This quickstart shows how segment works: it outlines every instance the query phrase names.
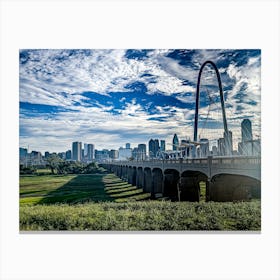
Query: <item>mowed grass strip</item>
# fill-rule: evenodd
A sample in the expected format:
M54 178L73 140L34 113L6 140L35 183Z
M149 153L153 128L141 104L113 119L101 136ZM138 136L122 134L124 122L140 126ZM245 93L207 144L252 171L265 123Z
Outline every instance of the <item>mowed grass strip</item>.
M126 202L137 201L146 200L151 198L151 194L143 192L143 190L131 185L126 182L124 182L119 178L113 174L109 174L103 178L103 181L105 185L105 190L108 195L116 202Z
M259 231L261 228L261 213L260 201L232 203L231 202L223 203L210 202L206 203L175 202L165 201L143 201L139 202L135 202L117 203L113 202L93 203L70 205L50 205L22 206L20 209L20 230L31 230L35 231L40 230L61 230L82 231L89 230L98 231L102 230L125 231L161 231L214 230L225 230L229 231L236 230L243 230Z
M123 202L145 200L150 198L150 193L144 193L142 189L137 189L136 187L124 182L119 178L113 174L96 174L92 175L68 175L22 176L20 179L20 205L51 204L64 203L73 204L91 202L101 202L108 201Z
M31 176L22 176L20 179L20 204L45 204L68 203L70 204L83 203L91 201L110 201L111 199L105 192L104 187L104 183L102 182L103 174L96 174L92 175L73 175Z

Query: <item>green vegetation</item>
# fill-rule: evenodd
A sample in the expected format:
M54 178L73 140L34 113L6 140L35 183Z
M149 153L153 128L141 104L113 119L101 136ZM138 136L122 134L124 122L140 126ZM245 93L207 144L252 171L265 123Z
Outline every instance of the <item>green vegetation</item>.
M20 230L128 230L254 230L261 230L261 204L259 200L248 202L229 203L203 202L198 203L184 202L156 201L150 200L150 194L127 183L112 174L101 174L81 175L61 175L21 176L20 181Z
M80 162L72 161L68 161L61 159L57 154L51 154L46 160L47 163L46 166L24 166L22 163L20 166L20 175L48 175L52 174L53 175L58 174L56 175L75 174L89 174L104 173L105 169L99 166L94 162L87 164Z
M34 176L22 176L20 179L20 205L30 204L34 205L41 204L55 204L62 203L73 204L91 202L103 202L107 201L124 202L144 200L150 198L150 193L144 193L142 189L137 189L136 187L124 182L113 174L101 174L85 175L81 174L79 175L56 175Z

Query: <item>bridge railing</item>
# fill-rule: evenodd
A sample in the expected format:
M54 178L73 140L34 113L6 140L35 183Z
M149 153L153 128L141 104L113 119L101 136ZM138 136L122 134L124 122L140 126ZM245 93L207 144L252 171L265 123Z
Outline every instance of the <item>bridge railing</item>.
M145 165L170 164L178 164L201 165L208 164L210 163L214 165L243 165L247 164L254 165L260 165L261 163L261 157L257 156L244 156L222 157L216 157L208 156L210 157L202 158L190 158L182 159L184 158L178 159L154 159L142 161L120 161L112 162L109 164L118 165L131 165L135 164L137 165L141 164Z
M212 164L220 164L227 165L225 164L236 165L242 165L246 164L255 165L260 165L261 163L261 158L259 157L255 157L250 156L246 157L237 157L217 158L213 158L212 160Z

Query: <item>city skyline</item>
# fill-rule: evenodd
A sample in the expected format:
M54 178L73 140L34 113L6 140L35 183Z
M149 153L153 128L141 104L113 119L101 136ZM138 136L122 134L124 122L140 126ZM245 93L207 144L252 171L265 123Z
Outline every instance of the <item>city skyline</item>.
M55 153L59 158L66 160L82 162L105 162L113 160L138 160L163 159L186 158L205 158L209 156L261 156L261 144L260 139L253 139L252 126L250 119L244 119L241 124L241 131L242 137L241 142L238 142L238 150L234 150L232 139L232 132L229 131L229 143L226 147L225 136L224 132L224 138L219 138L215 144L217 145L211 145L211 140L204 138L198 143L190 140L182 139L180 140L175 133L173 137L172 150L166 150L166 141L161 139L150 139L147 145L142 143L137 145L137 147L132 147L130 143L125 143L125 147L121 146L117 149L103 149L101 150L95 149L95 145L91 143L73 142L71 150ZM39 165L45 164L45 160L52 154L48 151L43 152L34 150L30 153L27 148L19 147L20 164Z
M133 146L143 143L147 144L150 138L162 139L166 140L167 149L171 149L172 137L176 133L180 139L193 138L193 127L195 96L196 85L199 68L205 60L212 59L216 64L220 72L224 91L227 116L229 128L233 133L235 149L241 138L240 124L243 118L251 119L252 125L253 137L260 136L260 50L20 50L20 147L30 147L30 150L57 152L70 148L68 144L79 140L85 143L93 143L97 149L116 149L128 142ZM217 91L216 79L212 77L210 67L204 78L202 92L212 91L214 98ZM217 124L222 122L219 115L216 120L213 112L209 120L208 132L220 130ZM207 100L202 98L200 103L201 113L206 115L208 106ZM212 112L220 109L212 108Z

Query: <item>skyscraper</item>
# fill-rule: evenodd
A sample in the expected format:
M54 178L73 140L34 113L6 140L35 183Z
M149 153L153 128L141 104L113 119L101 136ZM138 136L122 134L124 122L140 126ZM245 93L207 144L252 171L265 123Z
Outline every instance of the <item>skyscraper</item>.
M150 158L154 158L156 157L159 150L160 150L159 145L159 141L158 139L152 140L154 139L150 139L149 144L149 156Z
M27 149L25 148L19 148L19 151L20 159L25 158L27 155Z
M160 140L160 149L161 151L165 151L166 147L165 149L165 140Z
M251 121L248 119L244 119L241 124L241 130L242 138L241 143L238 143L238 150L239 154L248 156L253 155L260 155L261 151L261 149L260 140L253 140L252 132L252 128Z
M242 142L251 141L253 139L252 134L252 130L251 121L248 119L244 119L241 124L242 141Z
M218 141L218 155L220 156L224 156L225 154L225 142L224 138L219 138Z
M82 143L80 142L73 142L72 145L72 159L76 161L81 161L82 151Z
M87 144L87 158L89 161L93 161L95 152L94 151L94 145L92 144Z
M71 157L71 153L72 155L71 150L67 150L66 153L66 160L71 160L72 156Z
M88 148L88 144L86 143L84 143L84 156L86 157L87 156Z
M145 160L146 158L146 144L139 144L138 147L138 152L137 159L141 160Z
M225 151L225 155L232 155L233 147L232 136L232 132L230 131L228 131L227 135L225 131L224 133L224 137Z
M136 147L132 149L132 158L134 159L138 159L138 148Z
M174 134L173 141L172 140L173 146L173 151L180 149L179 148L179 142L177 134Z
M130 143L126 143L125 145L126 149L130 149Z

